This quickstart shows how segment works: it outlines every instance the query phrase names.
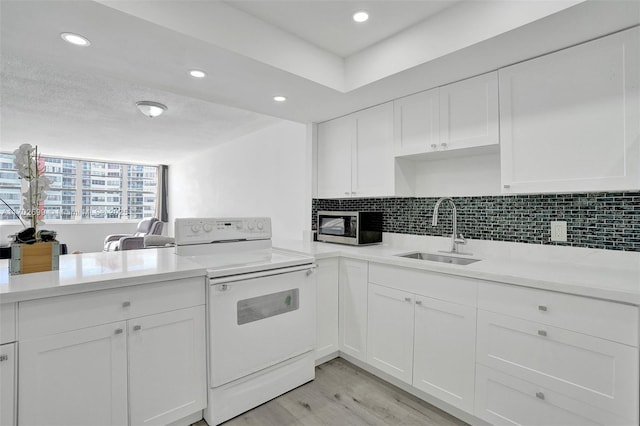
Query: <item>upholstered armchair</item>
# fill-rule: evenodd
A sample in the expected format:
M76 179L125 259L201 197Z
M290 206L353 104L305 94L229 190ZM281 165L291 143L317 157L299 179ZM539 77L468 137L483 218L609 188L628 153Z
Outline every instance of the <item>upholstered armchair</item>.
M104 251L116 251L136 249L145 247L144 237L148 235L161 235L164 227L164 222L160 222L157 218L151 218L140 221L134 234L114 234L106 236L104 243Z

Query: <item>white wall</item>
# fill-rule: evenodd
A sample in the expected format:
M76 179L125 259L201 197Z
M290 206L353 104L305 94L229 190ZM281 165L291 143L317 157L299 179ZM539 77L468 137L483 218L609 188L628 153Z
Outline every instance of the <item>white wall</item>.
M172 236L174 218L180 217L210 217L265 216L272 217L273 238L288 239L301 239L304 231L310 228L311 205L310 194L311 180L310 157L309 152L311 143L307 139L307 126L284 120L267 128L224 144L213 147L171 164L169 170L169 190L170 232Z
M62 243L67 244L68 253L78 250L82 252L95 252L102 251L105 237L111 234L129 234L134 233L138 223L88 223L86 224L48 224L42 225L39 229L55 230L58 234L56 239ZM3 243L8 243L7 235L12 235L21 230L23 226L17 225L3 225L0 230L0 238Z

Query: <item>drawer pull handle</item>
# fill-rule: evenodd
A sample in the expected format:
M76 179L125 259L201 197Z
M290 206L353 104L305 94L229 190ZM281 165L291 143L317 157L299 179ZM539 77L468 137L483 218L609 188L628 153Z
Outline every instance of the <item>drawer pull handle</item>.
M122 303L122 307L125 308L129 307L131 306L131 302L130 301L126 301Z
M547 336L547 331L543 330L538 330L538 335L545 337Z
M539 311L544 311L545 313L548 309L546 305L539 305L538 308Z
M119 335L117 334L121 334L123 333L123 329L121 328L119 328L115 330L114 334Z
M9 359L7 354L4 354L0 355L0 362L7 361L9 360L7 359Z
M418 305L422 305L423 302L420 300L416 300L415 304L416 303Z
M141 329L141 325L135 325L134 327L133 325L133 330L136 331L142 330Z
M411 298L410 297L406 297L403 299L407 302L411 302Z
M545 396L543 392L536 392L536 397L539 399L544 400L545 398Z

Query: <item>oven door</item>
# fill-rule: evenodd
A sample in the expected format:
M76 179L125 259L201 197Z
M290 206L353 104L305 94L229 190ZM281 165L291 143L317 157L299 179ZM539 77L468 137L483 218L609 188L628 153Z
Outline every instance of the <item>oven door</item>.
M209 295L210 341L210 363L211 387L216 387L276 364L314 349L316 324L314 265L306 265L256 273L215 279L210 279Z

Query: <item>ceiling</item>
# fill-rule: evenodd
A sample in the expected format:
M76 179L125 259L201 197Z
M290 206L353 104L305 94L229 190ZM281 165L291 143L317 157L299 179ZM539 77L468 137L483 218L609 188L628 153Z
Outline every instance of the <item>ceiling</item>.
M3 151L10 151L22 143L38 144L42 152L52 155L170 164L181 156L232 140L285 119L304 123L321 121L487 71L640 23L640 1L413 1L272 1L158 0L42 1L0 0L0 137ZM154 120L144 117L135 108L135 101L150 100L165 103L169 111ZM64 43L58 35L66 31L81 33L91 40L91 47L81 48ZM363 26L348 21L355 6L369 9L371 20ZM209 74L202 80L187 75L190 68L204 69ZM277 103L271 98L278 93L288 97L287 102Z
M274 26L282 29L327 51L344 58L375 44L412 26L459 2L460 0L419 1L414 0L378 1L312 1L308 0L296 1L287 0L281 1L255 1L234 0L224 2ZM359 10L367 10L370 19L364 24L353 23L352 15Z

